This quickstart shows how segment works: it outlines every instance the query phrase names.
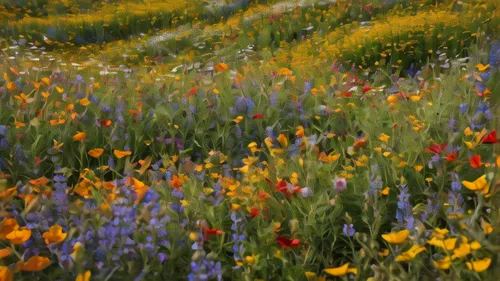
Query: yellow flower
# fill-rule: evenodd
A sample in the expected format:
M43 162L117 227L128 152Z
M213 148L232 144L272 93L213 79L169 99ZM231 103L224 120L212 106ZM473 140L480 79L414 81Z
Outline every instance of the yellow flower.
M47 245L54 243L58 243L63 241L67 236L67 233L64 233L61 226L57 225L55 225L50 227L48 231L43 233L42 237L44 238Z
M482 219L482 228L485 234L489 234L493 232L494 229L493 228L490 223L489 223Z
M88 155L92 156L90 157L96 158L100 157L104 151L104 149L102 148L95 148L97 149L92 149L88 151Z
M380 190L380 194L385 196L389 195L389 191L390 191L389 187L385 187L381 192Z
M453 250L453 251L452 259L460 258L464 258L465 257L471 253L471 249L470 245L466 242L462 242L459 247Z
M84 273L82 273L78 274L78 275L75 281L90 281L91 273L91 272L92 271L88 270Z
M38 256L33 256L30 258L25 262L21 262L23 261L18 262L18 266L19 270L24 271L39 271L44 269L50 265L51 263L50 259L46 257Z
M387 135L383 133L379 136L379 140L384 142L387 143L388 143L388 141L390 137L390 136Z
M490 64L484 65L480 63L481 64L477 64L476 67L479 72L483 72L489 69L490 68Z
M87 106L91 103L89 99L87 98L83 98L85 99L81 99L79 102L80 104L81 105L85 107Z
M244 118L243 116L238 116L234 119L232 120L236 123L240 123Z
M115 156L119 159L120 159L126 156L129 156L133 153L130 151L126 151L114 150L113 152Z
M415 165L414 168L417 172L419 172L425 167L422 165Z
M389 255L390 251L389 249L385 249L383 250L379 252L378 251L378 256L383 257L385 257Z
M293 74L293 73L290 69L286 68L280 68L279 71L279 75L282 76L289 76Z
M32 231L29 229L24 228L26 227L22 227L9 233L6 237L13 245L22 244L28 240L31 236Z
M284 134L280 134L277 139L281 146L285 148L288 147L288 141L285 135Z
M455 249L456 243L458 239L456 238L449 238L445 240L438 239L435 237L430 240L426 240L429 245L432 245L443 249L449 251Z
M407 251L399 255L395 258L395 261L399 262L400 261L408 261L413 259L421 252L426 250L425 247L416 245L414 245Z
M72 137L74 141L81 141L87 137L85 136L87 136L85 132L77 132L77 134L76 134Z
M435 228L433 232L431 233L431 237L435 237L439 239L444 239L446 234L450 233L448 229Z
M14 279L14 272L10 271L8 267L6 266L0 266L0 280L3 281L13 281Z
M391 244L403 244L409 235L409 230L403 230L398 232L393 232L386 234L382 234L382 238L387 242Z
M409 97L410 100L414 102L418 102L422 97L417 95L413 95Z
M323 270L328 274L334 276L343 276L349 273L355 274L356 275L358 271L357 268L349 268L349 263L347 263L339 267L334 268L330 268Z
M480 272L484 271L488 269L491 263L491 259L489 258L484 258L486 259L471 261L473 262L466 262L466 264L469 270L476 272Z
M485 194L488 193L489 189L489 185L486 179L486 175L484 175L472 182L466 181L462 181L462 184L467 188L470 190L478 192Z
M394 105L398 100L398 96L394 94L392 95L391 95L387 97L387 101L392 105Z
M440 260L435 261L433 260L432 262L435 267L442 270L448 270L450 267L452 263L451 258L448 256Z
M464 130L464 134L467 136L469 136L473 135L473 131L468 127Z
M250 264L254 264L256 261L256 259L254 255L250 256L246 256L245 259L246 263Z

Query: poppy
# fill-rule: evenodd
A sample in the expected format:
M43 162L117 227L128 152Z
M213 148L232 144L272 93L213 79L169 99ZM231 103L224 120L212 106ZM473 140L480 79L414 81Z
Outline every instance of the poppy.
M487 144L494 144L498 142L496 134L496 130L493 130L485 136L484 137L482 141L482 143Z
M14 279L14 272L9 270L9 267L5 266L0 266L0 280L5 281L13 281Z
M258 113L253 115L252 114L252 119L262 119L264 117L263 114Z
M86 272L78 274L78 275L75 281L90 281L91 273L91 272L92 271L88 270Z
M420 253L426 250L425 247L416 245L413 245L408 251L404 252L396 257L395 260L395 261L399 262L400 261L408 261L413 259Z
M4 220L2 222L2 227L0 233L0 239L6 239L6 236L10 233L17 229L18 225L18 224L15 218L4 218Z
M74 141L81 141L86 138L87 134L84 132L77 132L77 134L76 134L72 137Z
M433 265L437 268L443 270L448 270L451 266L452 262L450 257L448 256L440 260L434 261L433 259L432 261Z
M449 162L454 162L458 160L458 153L456 152L452 152L448 154L445 159Z
M259 209L256 207L252 207L250 210L250 219L252 219L258 216L259 214Z
M285 248L295 248L299 246L300 244L300 240L298 239L290 239L284 236L280 235L279 234L276 238L276 242Z
M43 233L42 237L45 239L45 243L48 245L54 243L58 243L63 241L67 237L67 233L64 233L61 226L57 225L55 225L50 227L48 231Z
M111 120L101 119L100 121L99 119L99 124L104 127L110 127L112 123L112 121Z
M343 276L349 273L356 275L358 271L357 268L349 268L349 263L347 263L339 267L333 268L329 268L324 270L325 272L326 273L333 276Z
M469 160L470 162L470 165L474 168L480 168L482 165L482 163L480 155L476 155L472 156Z
M386 234L382 234L382 238L387 242L391 244L401 244L405 242L409 235L409 230L404 230L397 232L393 232Z
M291 200L291 195L288 189L288 185L286 181L282 179L283 180L279 181L276 185L276 188L277 192L283 193L287 199Z
M104 149L102 148L95 148L97 149L93 149L88 151L88 155L89 155L94 158L97 158L101 156L104 151Z
M448 144L444 143L445 144L439 144L431 145L425 150L428 152L432 153L439 154L443 151L446 150Z
M222 72L227 71L228 69L228 65L224 63L220 63L215 66L215 67L218 73L219 71L219 73Z
M0 259L2 259L10 255L11 255L12 251L12 249L10 248L3 248L5 249L0 249Z
M212 237L212 236L224 234L222 230L218 230L214 228L210 229L211 228L205 228L204 231L204 239L205 241Z
M29 229L25 229L27 228L23 227L12 231L11 233L7 234L6 238L13 244L15 245L22 244L28 240L31 236L32 231Z
M489 258L484 258L486 259L471 261L473 262L466 262L466 264L469 270L476 272L480 272L484 271L488 269L491 263L491 259Z
M119 159L120 159L126 156L129 156L133 153L130 151L126 151L114 150L113 152L115 156Z
M33 271L31 272L43 270L51 264L50 258L39 256L33 256L26 261L27 262L21 262L23 261L18 262L18 266L19 270L24 271Z
M487 193L489 190L489 185L486 179L486 175L484 175L472 182L466 181L465 180L461 182L464 186L470 190L479 192L483 193Z

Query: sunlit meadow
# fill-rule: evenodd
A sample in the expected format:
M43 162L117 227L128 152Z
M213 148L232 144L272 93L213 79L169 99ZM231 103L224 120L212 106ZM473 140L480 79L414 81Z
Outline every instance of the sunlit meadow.
M0 16L0 281L63 280L118 280L122 281L161 280L290 280L311 281L336 280L384 281L451 280L500 280L500 148L496 130L500 129L500 1L494 0L112 0L2 0Z

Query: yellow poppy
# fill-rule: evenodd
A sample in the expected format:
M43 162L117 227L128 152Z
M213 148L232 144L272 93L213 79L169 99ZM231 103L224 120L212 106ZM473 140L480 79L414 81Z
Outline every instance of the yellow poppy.
M426 250L425 247L416 245L413 245L408 251L404 252L396 257L395 260L395 261L399 262L400 261L408 261L413 259L420 253Z
M388 143L388 141L390 137L390 136L387 135L383 133L379 136L379 140L383 142Z
M490 64L484 65L480 63L481 64L477 64L476 67L479 72L483 72L489 69L490 68Z
M29 229L24 228L26 227L22 227L9 233L6 237L11 243L15 245L22 244L28 240L31 236L32 231Z
M126 151L114 150L113 152L115 156L119 159L120 159L126 156L129 156L133 153L130 151Z
M460 259L465 257L471 253L471 246L467 243L462 242L459 246L459 247L453 250L452 260L453 259L460 258Z
M85 99L81 99L79 102L80 104L81 105L85 107L87 106L91 103L89 99L87 98L83 98Z
M18 262L18 266L19 270L24 271L33 271L31 272L43 270L51 264L50 258L39 256L33 256L26 261L27 262L21 262L23 261Z
M44 238L47 245L49 244L62 242L67 236L67 233L64 233L61 226L57 225L56 225L49 227L49 231L43 233L42 237Z
M448 270L451 266L452 262L450 257L448 256L440 260L435 261L433 260L432 262L435 267L442 270Z
M91 273L91 272L92 271L88 270L84 273L82 273L78 274L78 275L75 281L90 281Z
M463 181L462 182L463 185L470 190L478 192L485 194L488 193L489 189L489 185L486 179L486 175L484 175L472 182L466 181L465 180Z
M382 238L387 242L391 244L403 244L409 235L409 230L403 230L398 232L393 232L386 234L382 234Z
M288 141L285 135L284 134L280 134L277 139L281 146L285 148L288 147Z
M389 187L385 187L384 189L380 191L380 194L385 196L389 195L390 188Z
M356 275L358 271L357 268L349 268L349 263L347 263L339 267L333 268L329 268L324 270L325 272L326 273L333 276L343 276L349 273L355 274Z
M480 272L484 271L488 269L491 263L491 259L489 258L484 258L486 259L471 261L473 262L466 262L466 264L469 270L476 272Z
M92 149L88 151L88 155L92 156L90 157L96 158L100 157L104 151L104 149L102 148L95 148L97 149Z
M435 246L441 248L445 250L451 251L451 250L455 249L457 238L451 238L444 240L439 239L435 237L434 236L431 240L427 240L427 243L430 245Z
M84 132L78 132L72 137L74 141L81 141L86 138L87 134Z

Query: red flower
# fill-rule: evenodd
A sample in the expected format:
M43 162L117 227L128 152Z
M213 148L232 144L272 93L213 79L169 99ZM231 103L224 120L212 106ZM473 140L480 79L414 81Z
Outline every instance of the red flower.
M205 241L212 237L212 236L216 235L220 235L224 232L223 231L215 229L216 228L208 229L210 228L205 228L204 231L204 239Z
M287 182L284 180L282 180L276 184L276 188L277 192L279 192L283 193L286 197L286 198L290 200L291 199L291 195L289 191L287 186Z
M498 142L496 134L496 130L493 130L483 138L482 143L487 144L493 144Z
M480 168L482 165L482 163L480 155L477 155L477 154L473 156L468 160L470 161L470 165L474 168Z
M454 162L458 160L458 153L456 152L452 152L450 153L446 156L446 160L449 162Z
M300 244L300 240L298 239L290 239L286 237L280 235L276 237L276 242L278 243L285 248L295 248L299 246Z
M250 219L252 219L258 216L259 214L259 209L256 207L252 207L250 211Z
M372 90L372 88L368 86L364 86L362 89L363 93L365 93L371 90Z
M104 127L107 127L111 126L112 122L113 121L109 120L102 119L100 120L99 121L100 125Z
M255 114L252 116L252 119L262 119L264 117L263 114L259 113Z
M446 143L443 144L437 145L430 145L426 150L427 152L436 153L434 154L439 154L448 147Z

